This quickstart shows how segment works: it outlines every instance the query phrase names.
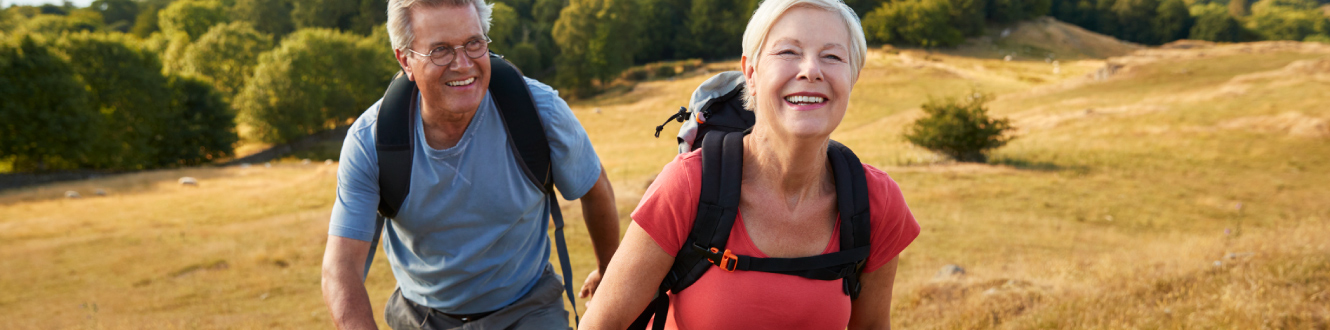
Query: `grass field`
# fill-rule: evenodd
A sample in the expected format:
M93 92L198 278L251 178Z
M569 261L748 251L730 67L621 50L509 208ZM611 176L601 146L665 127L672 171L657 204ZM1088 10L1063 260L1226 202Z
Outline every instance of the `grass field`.
M875 50L854 92L850 112L833 137L854 149L865 162L886 170L900 185L924 233L901 256L893 307L893 326L904 329L1330 329L1330 179L1330 46L1294 43L1257 43L1183 49L1150 49L1106 59L1064 54L1058 75L1042 57L1002 61L1004 43L946 52ZM336 164L289 162L265 166L186 169L148 172L23 189L0 194L0 300L0 329L99 329L330 328L320 295L319 269L336 182ZM707 74L698 73L671 80L640 83L630 90L572 104L614 182L623 223L654 174L674 156L673 123L658 140L651 137L654 127L681 105ZM1013 119L1019 138L992 154L991 165L954 164L904 142L899 135L929 97L959 96L976 91L995 94L990 111ZM564 202L578 283L594 267L578 204ZM395 284L386 261L379 258L367 282L377 316ZM966 268L965 276L938 277L934 274L948 263ZM180 175L199 178L198 187L177 186ZM1104 80L1089 78L1105 66L1117 69ZM61 199L65 190L81 191L83 199ZM727 69L735 63L712 63L710 69ZM93 197L94 189L106 189L107 197Z

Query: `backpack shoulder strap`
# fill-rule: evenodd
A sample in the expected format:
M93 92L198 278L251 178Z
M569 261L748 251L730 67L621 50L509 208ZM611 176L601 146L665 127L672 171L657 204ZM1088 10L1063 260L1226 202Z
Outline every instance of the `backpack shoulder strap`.
M870 245L870 206L866 178L862 163L850 149L842 144L833 140L828 145L828 156L833 170L837 196L837 205L841 220L840 237L839 241L841 251L867 250ZM845 275L843 289L853 299L857 299L862 286L858 278L866 262L866 256L857 262L853 273Z
M412 111L418 92L417 86L403 72L399 72L391 82L380 104L374 129L376 137L375 150L378 159L380 198L375 224L375 229L363 271L366 279L373 260L378 243L387 219L395 217L409 192L413 151L414 116Z
M390 84L380 105L377 120L374 128L376 137L375 150L378 157L379 172L380 200L378 211L382 217L391 218L395 217L409 191L413 151L414 121L413 109L418 91L415 83L399 72Z
M498 109L510 141L509 146L528 178L535 184L547 193L551 193L550 188L552 188L550 150L548 141L531 93L522 74L518 68L492 52L490 56L491 68L491 78L489 89Z

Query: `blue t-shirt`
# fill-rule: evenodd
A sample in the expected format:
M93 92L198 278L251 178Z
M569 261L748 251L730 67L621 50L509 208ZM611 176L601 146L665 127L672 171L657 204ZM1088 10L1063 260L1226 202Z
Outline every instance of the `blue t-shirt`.
M418 110L416 114L415 140L410 189L396 219L389 221L383 247L404 298L446 313L467 314L498 310L526 294L536 283L548 263L550 250L547 232L549 212L544 194L525 174L510 150L507 134L491 95L487 93L466 131L455 146L444 150L433 149L426 143ZM374 130L380 103L376 103L357 119L348 132L341 153L337 194L328 234L371 242L379 200L378 169ZM548 140L555 184L565 200L574 200L586 193L599 178L601 166L586 133L567 105L553 89L534 80L526 79Z

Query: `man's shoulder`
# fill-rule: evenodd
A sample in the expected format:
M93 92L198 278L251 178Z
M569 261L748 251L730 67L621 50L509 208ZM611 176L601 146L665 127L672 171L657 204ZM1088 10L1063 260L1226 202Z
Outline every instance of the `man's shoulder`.
M354 136L356 139L368 142L372 145L375 141L374 128L377 122L379 110L383 100L382 98L368 108L356 119L348 130L348 137Z

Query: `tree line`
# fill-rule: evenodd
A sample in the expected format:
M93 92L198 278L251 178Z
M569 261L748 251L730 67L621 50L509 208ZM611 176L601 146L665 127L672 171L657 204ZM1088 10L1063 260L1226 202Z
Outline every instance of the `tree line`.
M378 99L396 68L386 31L386 0L98 0L85 9L69 5L11 6L0 11L0 158L19 170L74 168L135 169L198 164L230 156L238 138L278 144L348 123ZM740 55L742 33L759 0L494 0L490 48L516 64L525 74L551 84L573 97L591 95L619 77L647 75L640 71L624 71L635 66L670 72L674 67L641 65L683 59L730 59ZM992 26L1048 16L1129 41L1155 45L1183 38L1219 41L1276 40L1330 40L1330 22L1318 9L1326 0L1262 0L1249 5L1245 0L846 0L862 19L869 43L932 47L954 46Z

